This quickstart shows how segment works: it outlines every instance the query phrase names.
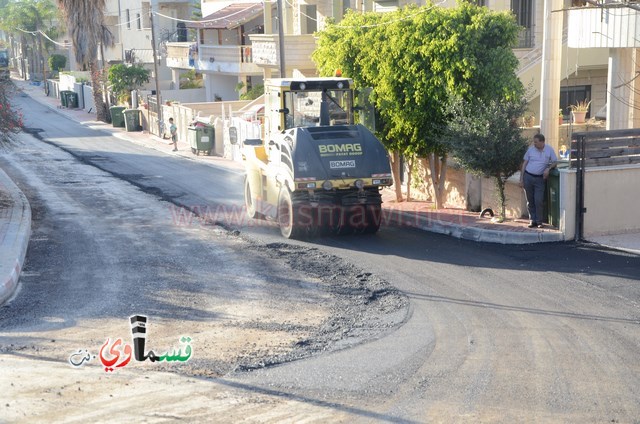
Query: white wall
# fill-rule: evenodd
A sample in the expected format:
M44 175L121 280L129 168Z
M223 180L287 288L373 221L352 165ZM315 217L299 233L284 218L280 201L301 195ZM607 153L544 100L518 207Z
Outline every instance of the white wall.
M222 98L222 100L236 100L239 98L239 94L235 89L238 82L238 76L232 75L209 74L208 73L203 75L206 89L206 101L214 101L216 95Z
M559 169L560 179L560 189L559 216L560 226L559 230L563 233L565 240L572 240L575 238L576 222L575 218L576 208L576 171L569 169Z
M583 237L587 240L591 237L640 231L640 220L637 215L640 207L640 166L635 165L616 167L602 167L587 169L585 173L585 184L584 205L587 211L584 215L584 232ZM564 234L566 240L575 238L576 224L575 216L576 210L576 171L567 169L560 169L560 229Z
M603 167L588 169L585 176L585 205L587 212L584 216L584 236L587 240L591 236L640 231L640 216L638 212L640 208L640 166L629 166L627 167Z
M125 50L129 50L133 48L147 50L152 49L151 42L151 38L150 23L148 13L148 2L145 2L147 6L143 11L142 1L138 0L120 1L120 12L121 10L120 25L116 28L111 29L120 33L120 39ZM140 14L141 22L141 29L138 29L138 23L136 20L136 14ZM127 25L127 9L129 12L129 19L131 22ZM117 0L113 6L117 10Z
M82 86L83 90L83 94L79 94L79 96L84 95L84 110L88 111L91 110L91 113L95 114L96 112L95 105L93 97L93 91L92 87L85 85Z
M161 96L163 103L169 100L178 102L183 103L194 103L201 102L205 101L205 88L199 88L197 89L167 90L161 90ZM141 100L146 100L147 96L151 94L152 90L140 90Z

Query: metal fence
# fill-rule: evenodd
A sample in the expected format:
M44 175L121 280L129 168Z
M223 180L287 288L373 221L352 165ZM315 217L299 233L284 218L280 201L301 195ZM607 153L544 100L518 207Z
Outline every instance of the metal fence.
M587 168L640 164L640 129L629 129L623 130L584 132L577 132L572 135L570 161L570 167L576 170L576 227L575 240L582 240L584 232L584 215L587 211L585 207L585 172Z

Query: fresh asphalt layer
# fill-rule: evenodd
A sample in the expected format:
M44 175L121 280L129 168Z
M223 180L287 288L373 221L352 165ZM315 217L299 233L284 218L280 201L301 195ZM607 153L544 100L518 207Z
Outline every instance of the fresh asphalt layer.
M26 197L7 175L0 169L0 193L4 192L7 197L0 200L5 203L0 218L0 304L6 302L14 293L17 288L19 275L23 265L31 231L31 211ZM473 241L504 244L524 244L546 242L558 242L564 240L561 232L530 232L489 229L463 223L437 219L415 220L416 213L404 210L393 210L391 224L405 223L415 221L410 225L418 229ZM96 123L74 111L58 108L56 99L45 96L40 88L29 86L25 81L15 81L23 91L23 95L27 95L58 114L81 123L95 125ZM147 134L127 132L119 128L114 128L105 124L99 128L111 135L138 144L146 144L150 141L155 141L154 149L169 153L170 145L156 137ZM616 248L633 253L640 253L640 234L626 234L618 236L608 236L594 241L607 247ZM238 172L237 163L223 160L210 165L227 169L231 172ZM191 156L188 150L183 153L196 160L206 160L211 158Z

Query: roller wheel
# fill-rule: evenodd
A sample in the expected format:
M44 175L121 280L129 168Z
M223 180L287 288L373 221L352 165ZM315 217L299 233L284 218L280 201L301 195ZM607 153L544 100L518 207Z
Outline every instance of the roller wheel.
M253 198L249 182L246 176L244 184L245 188L244 192L245 196L245 205L248 216L253 219L264 219L264 215L257 211L256 204L256 199Z
M298 239L304 234L304 228L300 226L299 221L300 219L299 212L292 202L291 193L287 187L282 187L280 191L278 205L278 222L281 233L285 238L292 239Z
M342 235L352 234L355 229L352 225L352 207L347 207L339 206L335 208L333 217L332 222L333 231L335 234Z
M374 234L379 230L382 219L381 205L368 205L366 212L366 225L364 231L365 234Z
M333 208L321 207L316 210L315 215L314 228L315 226L315 235L322 236L329 235L334 232L333 223L334 216L334 212Z

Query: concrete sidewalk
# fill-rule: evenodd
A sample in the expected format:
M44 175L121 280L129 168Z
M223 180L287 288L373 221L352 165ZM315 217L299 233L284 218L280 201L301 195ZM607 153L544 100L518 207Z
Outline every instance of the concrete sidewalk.
M444 209L436 210L431 202L413 201L396 202L394 191L386 188L383 192L383 225L405 226L475 241L508 244L522 244L563 241L563 233L548 225L541 229L527 227L528 220L514 219L501 223L493 223L489 218L480 218L478 214L459 209ZM0 224L0 304L10 297L15 290L19 273L22 267L30 233L30 210L26 198L4 172L0 172L0 197L0 202L4 198L10 199L12 207L1 209ZM123 128L118 128L95 120L95 114L80 110L72 110L61 107L58 99L46 96L42 87L31 85L28 81L14 80L20 91L20 95L27 95L61 115L94 129L110 133L115 137L172 155L177 155L204 163L210 166L219 167L235 172L243 172L244 167L241 163L214 156L197 156L192 153L188 144L184 141L178 142L178 152L172 152L173 147L170 142L145 132L128 132ZM640 234L626 234L595 238L591 241L612 248L640 254Z

